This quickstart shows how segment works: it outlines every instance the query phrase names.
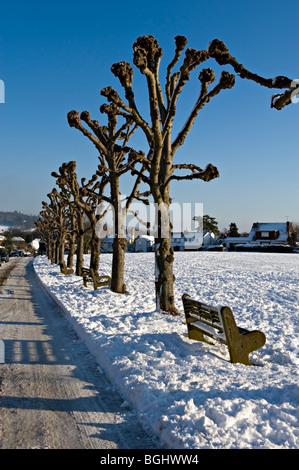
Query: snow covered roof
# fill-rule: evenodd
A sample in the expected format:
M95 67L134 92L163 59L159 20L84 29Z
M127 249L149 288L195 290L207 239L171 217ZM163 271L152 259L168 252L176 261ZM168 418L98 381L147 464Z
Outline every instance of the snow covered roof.
M277 223L279 222L273 223L260 223L258 222L253 224L252 229L259 230L278 230L285 233L287 232L287 222Z
M9 230L11 227L6 225L0 225L0 232L4 232Z
M249 239L252 240L255 238L255 232L258 231L278 231L279 233L278 237L275 241L283 241L287 240L288 234L288 222L284 222L260 223L259 222L252 224L252 228L251 231L249 235Z
M216 235L212 232L205 232L203 236L205 238L209 237L214 238L216 238Z
M233 243L245 243L249 241L249 237L228 237L224 239L224 242Z
M138 237L139 238L135 240L142 239L144 239L150 241L150 242L154 242L155 241L155 237L153 236L146 235L142 235Z
M184 234L184 238L189 238L187 239L194 238L198 238L200 235L202 238L202 232L197 232L198 231L194 232L185 232Z

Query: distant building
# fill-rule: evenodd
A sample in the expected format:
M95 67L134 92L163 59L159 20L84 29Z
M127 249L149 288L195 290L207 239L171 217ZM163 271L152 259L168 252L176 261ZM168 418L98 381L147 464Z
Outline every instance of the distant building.
M148 252L153 251L153 247L155 242L155 238L152 236L147 235L143 235L136 238L135 243L135 252Z
M184 233L182 232L172 232L171 235L171 243L174 251L184 251L185 242L184 237Z
M15 243L20 243L25 241L25 239L21 237L16 236L12 238L12 241Z
M289 221L284 223L254 223L251 230L249 237L251 236L253 241L259 243L263 242L264 243L289 243L291 239L292 225Z
M0 225L0 230L1 234L3 232L9 231L11 228L10 226L4 225Z
M175 232L171 234L172 248L173 246L174 251L188 251L205 250L212 249L219 245L220 248L218 237L214 233L205 231L206 232Z
M216 235L212 232L204 232L203 237L203 247L205 247L213 245L213 246L219 243L219 242Z
M203 243L203 232L185 232L184 235L184 249L185 251L190 250L197 250L201 248Z
M100 249L102 253L113 253L113 245L114 237L112 236L107 236L101 240L101 242ZM127 248L129 248L129 246L132 242L132 238L128 235L126 235L128 246Z
M112 245L115 238L106 236L101 242L100 248L101 252L106 253L112 253L113 251Z
M257 222L252 225L252 227L248 237L227 237L224 241L225 246L229 250L233 249L266 247L285 246L291 242L291 235L293 230L291 222L273 223L261 223Z

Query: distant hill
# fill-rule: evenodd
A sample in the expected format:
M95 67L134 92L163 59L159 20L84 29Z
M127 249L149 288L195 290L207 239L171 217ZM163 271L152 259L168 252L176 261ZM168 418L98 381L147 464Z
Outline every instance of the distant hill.
M36 228L35 224L34 223L38 218L38 216L24 214L20 212L16 211L12 212L6 212L0 211L0 226L6 226L10 228L28 229Z

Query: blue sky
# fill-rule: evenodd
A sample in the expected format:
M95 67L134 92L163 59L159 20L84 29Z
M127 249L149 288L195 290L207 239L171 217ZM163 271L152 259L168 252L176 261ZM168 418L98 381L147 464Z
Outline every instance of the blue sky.
M0 210L7 211L15 210L36 215L41 211L41 202L56 184L51 174L64 162L76 159L79 176L91 177L98 163L96 149L76 130L68 126L66 115L72 109L91 111L93 119L105 119L98 111L104 100L99 91L107 85L119 86L110 69L112 64L121 60L132 62L132 43L141 35L151 34L156 37L164 52L160 71L163 78L174 49L174 37L179 34L187 36L189 48L206 49L209 42L217 37L225 42L233 56L251 70L266 77L285 75L293 79L299 78L298 41L299 1L291 0L286 4L276 0L243 1L225 0L174 0L143 2L136 1L82 2L77 0L43 2L18 0L1 5L0 50L0 78L5 84L5 103L0 103ZM299 223L298 146L299 104L293 104L280 111L270 108L270 97L276 92L238 78L232 90L225 90L208 104L199 115L184 145L176 155L176 162L193 162L202 167L211 162L219 168L220 178L209 183L199 182L180 182L172 186L172 194L176 202L203 202L203 212L216 218L221 230L234 221L241 231L249 230L253 222L260 221L272 222L289 220ZM180 127L198 95L197 71L181 96L176 125ZM146 98L146 82L135 68L136 97L143 105ZM211 61L210 65L218 74L219 70Z

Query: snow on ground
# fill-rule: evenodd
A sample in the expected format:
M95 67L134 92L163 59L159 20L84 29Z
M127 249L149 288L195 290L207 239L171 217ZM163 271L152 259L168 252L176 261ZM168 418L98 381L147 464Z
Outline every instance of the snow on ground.
M175 293L178 307L182 310L181 295L185 292L214 306L226 304L232 307L238 325L250 329L259 329L265 333L267 340L264 347L252 353L250 357L254 367L230 363L226 347L217 345L212 346L189 340L183 316L172 317L155 311L154 288L154 258L152 253L128 253L126 257L126 281L128 292L123 295L112 293L107 286L94 291L92 285L84 289L82 279L74 275L66 276L60 274L58 266L50 264L46 257L37 257L34 262L35 269L42 282L69 314L70 319L91 348L103 370L122 394L124 400L133 404L140 416L143 424L161 438L167 449L286 449L299 447L299 298L299 254L285 254L199 252L175 254ZM103 254L100 263L100 274L111 274L111 255Z

